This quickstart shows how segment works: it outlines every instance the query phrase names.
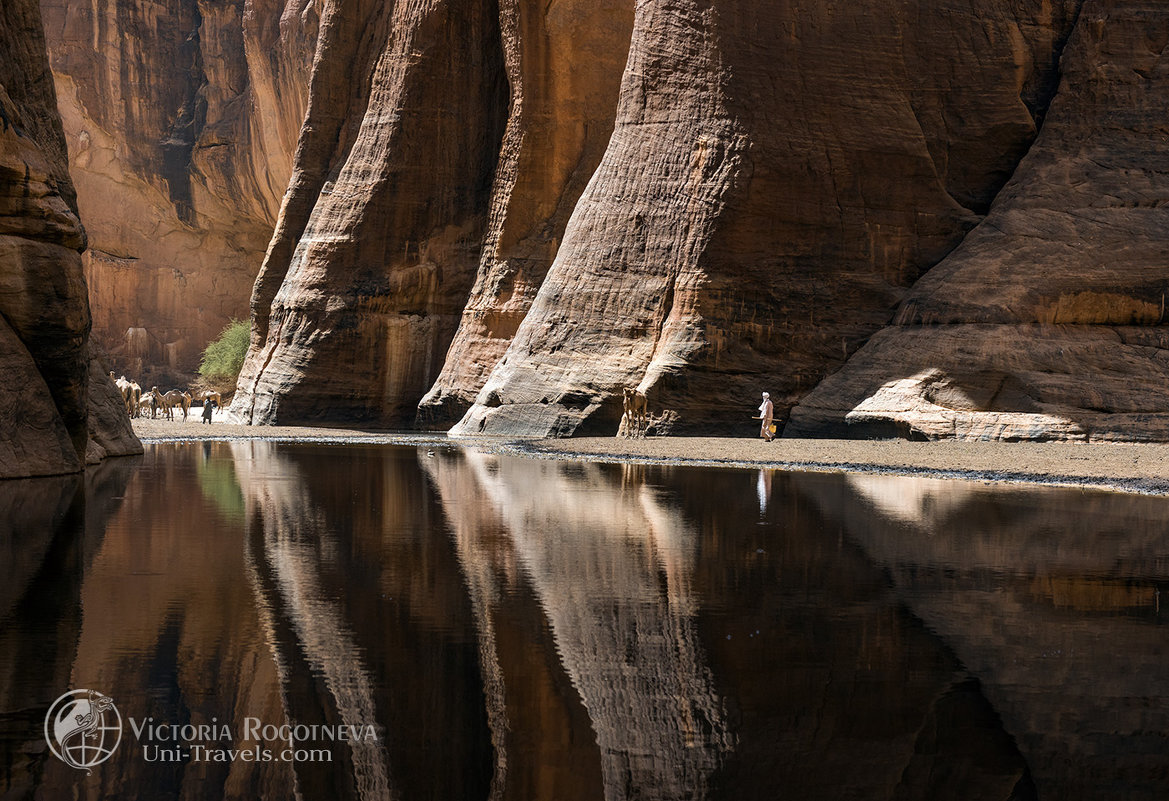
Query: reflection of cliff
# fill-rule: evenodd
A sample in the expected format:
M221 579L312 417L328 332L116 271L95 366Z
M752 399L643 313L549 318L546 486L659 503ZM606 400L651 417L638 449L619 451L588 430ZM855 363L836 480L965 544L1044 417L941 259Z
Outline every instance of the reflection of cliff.
M245 493L248 540L248 575L280 675L283 703L290 718L304 723L378 724L378 743L334 746L334 766L298 766L297 783L305 797L410 798L421 794L436 798L475 798L483 795L484 729L481 684L465 597L446 541L426 534L427 508L411 450L347 447L344 459L322 459L320 448L249 442L233 445L234 467Z
M0 795L7 799L31 798L43 777L52 774L54 760L49 757L40 733L45 709L70 684L84 621L83 578L102 547L107 522L121 513L122 499L134 467L133 460L116 460L91 468L85 475L0 483L0 766Z
M470 545L460 536L460 551L471 587L486 597L482 564L503 558L500 567L521 568L547 616L563 665L589 714L599 750L606 799L703 797L722 756L732 744L727 722L697 639L693 618L697 606L688 584L696 532L657 504L648 486L634 486L628 494L615 491L595 469L468 454L459 481L439 481L449 491L454 485L474 481L499 518L509 542L477 555L484 544ZM448 506L453 519L459 519L458 506Z
M955 482L936 482L931 486L892 477L851 478L845 483L804 475L796 485L891 575L899 596L952 650L978 680L1029 764L1042 797L1110 798L1121 785L1125 799L1163 798L1164 732L1169 730L1169 675L1164 670L1158 591L1169 582L1164 499L1055 489L994 489Z
M272 610L279 610L291 625L299 651L309 670L323 680L336 719L328 721L358 728L377 720L372 681L339 600L328 594L321 576L320 519L309 497L309 488L292 466L283 466L268 442L242 442L232 445L238 456L236 463L251 505L247 519L258 523L249 538L260 543L246 554L249 584L256 590L262 619L284 689L293 686L286 653L282 655ZM360 740L348 746L357 798L366 799L391 799L397 796L392 790L381 743ZM283 700L292 720L306 720L297 707L307 700L287 693ZM269 597L268 586L280 597Z
M105 527L105 537L86 573L81 593L84 622L68 687L97 687L114 698L122 715L165 722L209 722L214 716L241 731L245 715L280 721L277 675L268 656L244 570L240 520L223 517L216 506L188 485L197 459L225 459L227 446L189 444L150 449L130 478L121 506ZM123 745L94 779L90 797L116 797L128 787L146 788L157 797L193 795L207 791L227 797L246 797L254 787L275 797L289 794L291 773L279 763L149 763L127 728ZM72 770L53 761L46 771L45 783L49 791L61 791L75 782Z

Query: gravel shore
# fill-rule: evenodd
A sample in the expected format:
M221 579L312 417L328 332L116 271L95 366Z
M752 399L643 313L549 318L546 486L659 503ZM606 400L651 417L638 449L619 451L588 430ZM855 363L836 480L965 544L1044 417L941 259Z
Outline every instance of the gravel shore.
M712 466L846 472L872 472L981 480L1098 487L1131 492L1169 494L1169 445L1118 443L1025 443L940 441L780 439L770 443L751 438L663 437L632 440L613 438L538 439L523 440L490 438L452 439L440 433L426 434L329 427L251 426L225 423L219 413L211 425L201 424L197 408L186 421L133 420L134 431L144 443L209 439L253 439L329 443L348 442L452 445L545 458L665 464L696 464Z

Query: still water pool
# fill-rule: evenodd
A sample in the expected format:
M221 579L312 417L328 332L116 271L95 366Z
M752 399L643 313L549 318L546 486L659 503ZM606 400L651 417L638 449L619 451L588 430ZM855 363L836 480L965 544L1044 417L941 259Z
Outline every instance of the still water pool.
M554 462L429 446L323 446L250 442L152 445L141 458L108 462L85 476L0 483L0 797L7 799L566 799L1164 799L1169 797L1169 643L1160 594L1169 586L1169 499L1052 488L995 486L918 478ZM93 689L115 703L122 734L85 732L60 734L108 758L85 771L55 757L45 735L45 713L64 692Z

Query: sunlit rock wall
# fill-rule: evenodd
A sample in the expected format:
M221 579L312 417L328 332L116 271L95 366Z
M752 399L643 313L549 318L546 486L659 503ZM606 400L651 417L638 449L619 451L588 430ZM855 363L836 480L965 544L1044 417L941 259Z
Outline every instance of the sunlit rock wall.
M81 259L87 236L77 216L75 192L69 177L65 144L49 69L39 8L34 1L14 0L0 8L0 361L6 381L0 392L0 478L67 473L82 469L90 447L90 429L100 432L101 447L90 452L92 458L142 450L125 421L103 401L113 388L101 370L89 362L90 313Z
M116 370L146 383L173 383L196 369L201 351L231 318L246 318L248 297L268 242L288 179L305 109L317 22L316 4L308 0L164 0L99 0L93 3L42 0L42 9L80 209L91 240L84 264L90 287L95 340L109 353Z
M387 424L413 418L419 398L436 376L473 282L484 232L492 177L506 116L506 85L496 3L483 0L437 0L420 3L337 6L322 19L322 42L311 103L329 103L323 122L335 135L303 147L279 226L253 297L256 325L252 348L239 379L233 413L253 423L316 419L358 419ZM371 76L367 97L349 98L365 75Z
M1139 0L1108 2L1086 2L1061 64L1062 80L1041 134L983 222L958 249L914 286L890 327L880 332L838 373L826 380L793 411L787 435L899 435L925 438L1074 439L1169 439L1169 328L1165 302L1169 291L1169 154L1162 111L1169 102L1169 32L1162 3Z
M619 387L634 384L649 394L651 408L677 413L682 429L735 430L734 408L745 419L760 388L766 386L782 407L808 389L882 325L912 282L962 240L1030 144L1050 93L1056 60L1078 4L985 3L837 4L664 2L639 3L612 141L570 223L554 263L527 317L456 433L557 434L616 429Z
M980 220L1033 141L1057 85L1059 59L1081 3L972 0L800 4L786 1L712 3L695 0L536 5L518 0L487 6L463 0L394 7L324 6L307 125L289 193L251 304L256 329L233 413L250 423L340 419L445 426L465 411L455 433L564 434L616 430L621 387L639 385L672 429L731 430L762 385L788 407L885 325L913 282L952 250Z

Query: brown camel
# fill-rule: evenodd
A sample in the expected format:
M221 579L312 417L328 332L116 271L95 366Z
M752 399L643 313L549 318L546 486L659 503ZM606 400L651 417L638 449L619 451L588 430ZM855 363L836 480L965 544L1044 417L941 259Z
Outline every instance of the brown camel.
M115 383L122 397L124 406L129 416L134 417L134 400L133 396L132 383L123 376L115 379ZM111 372L111 379L114 374Z
M644 435L648 414L648 403L646 395L635 388L625 387L623 391L623 426L622 430L625 437L637 438Z
M152 409L152 419L154 418L158 409L162 410L166 418L173 420L173 403L178 398L171 398L171 393L177 393L177 389L164 394L159 391L157 386L153 386L150 392L154 402Z

